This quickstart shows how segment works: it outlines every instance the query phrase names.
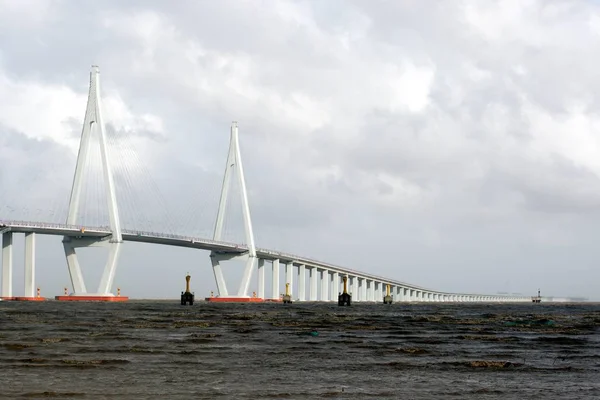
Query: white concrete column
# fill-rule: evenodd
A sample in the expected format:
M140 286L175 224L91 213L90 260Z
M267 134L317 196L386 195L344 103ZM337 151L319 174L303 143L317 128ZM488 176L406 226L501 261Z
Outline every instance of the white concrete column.
M258 278L257 288L258 290L257 297L264 299L265 297L265 271L264 264L265 260L259 257L258 262L258 269L257 280Z
M6 232L2 234L2 292L0 293L0 297L12 297L12 281L13 259L12 255L13 247L13 232Z
M306 279L305 266L306 265L302 264L298 266L298 273L299 277L298 282L298 300L301 301L305 301L306 299Z
M25 281L25 290L24 297L35 297L35 233L30 232L25 234L25 275L24 273Z
M279 299L279 294L280 296L279 289L279 259L276 259L272 261L272 299Z
M363 302L367 301L366 293L367 293L366 289L367 285L366 282L367 282L365 278L361 278L359 285L359 301Z
M292 297L293 295L293 262L287 262L285 266L285 271L286 281L289 285L289 292Z
M316 267L312 267L309 269L310 281L310 286L309 291L310 301L317 301L318 279L318 271Z
M339 273L337 272L332 272L331 277L331 294L332 300L336 300L340 292L339 289Z
M321 301L329 302L329 296L329 271L325 269L324 268L321 272Z

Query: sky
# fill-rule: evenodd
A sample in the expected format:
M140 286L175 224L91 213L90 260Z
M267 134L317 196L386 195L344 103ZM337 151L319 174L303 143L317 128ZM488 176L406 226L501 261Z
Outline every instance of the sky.
M600 117L598 113L600 34L600 6L596 2L563 0L467 1L218 1L133 1L0 0L0 219L33 218L59 222L65 215L85 110L91 64L100 66L105 122L110 139L124 227L211 237L227 152L230 122L237 121L257 247L281 250L443 291L490 293L504 292L586 297L598 301L600 247L595 244L600 220ZM216 290L208 252L126 242L114 283L126 296L150 298L178 297L187 272L192 273L192 287L200 297ZM36 282L46 296L61 294L69 279L60 238L38 236ZM103 266L102 249L81 250L83 271L90 288L96 287ZM14 293L23 293L22 234L15 237ZM240 212L233 204L228 225L229 240L244 240ZM225 265L230 290L237 286L242 264ZM88 182L100 200L102 184ZM255 273L250 290L257 290Z

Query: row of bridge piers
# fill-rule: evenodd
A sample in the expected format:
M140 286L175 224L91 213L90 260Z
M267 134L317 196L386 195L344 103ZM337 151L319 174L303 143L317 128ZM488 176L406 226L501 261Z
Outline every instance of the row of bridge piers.
M317 301L330 302L338 300L338 296L343 290L342 276L347 276L348 293L352 296L352 302L382 302L387 293L387 286L394 302L529 302L530 298L523 296L463 294L438 292L379 279L317 266L308 265L294 261L275 259L270 260L258 258L258 289L256 294L258 298L269 299L265 296L266 286L265 271L270 265L271 271L271 300L279 300L282 296L280 291L281 285L280 273L283 265L284 281L291 296L295 301Z
M25 233L24 274L24 295L21 299L34 299L39 298L39 290L36 291L35 280L35 250L36 234L33 232ZM2 282L0 298L9 299L13 299L13 232L4 232L2 235Z
M524 296L467 294L438 292L361 275L337 271L333 269L287 260L258 258L257 269L257 286L256 297L267 300L280 300L282 297L280 273L283 265L284 284L293 301L313 301L332 302L338 300L338 296L343 290L343 276L347 278L348 293L352 296L352 302L382 302L388 290L394 302L531 302L530 298ZM2 282L0 298L13 298L13 232L3 232L2 237ZM35 251L36 233L25 233L24 276L24 297L33 299L40 296L35 284ZM270 297L267 296L266 269L271 268Z

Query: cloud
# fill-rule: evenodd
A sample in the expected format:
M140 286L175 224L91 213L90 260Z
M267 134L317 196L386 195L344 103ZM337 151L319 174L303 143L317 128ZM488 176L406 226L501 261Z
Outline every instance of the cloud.
M493 2L348 2L284 1L264 9L251 2L225 1L208 4L182 0L175 8L156 1L84 3L42 1L38 9L8 3L0 17L0 122L4 129L2 160L19 160L20 169L12 179L24 179L46 163L41 144L74 157L84 112L89 64L100 64L108 131L122 152L113 154L126 221L138 226L211 235L232 121L237 119L257 240L260 247L274 247L421 284L451 290L533 292L536 287L559 294L595 296L593 288L585 283L599 280L589 261L599 255L589 239L600 201L597 95L600 89L595 66L600 9L593 3L556 0ZM585 276L569 277L568 267L557 262L574 253L587 255L572 260ZM240 209L228 222L234 238L241 237ZM152 262L140 255L140 265Z

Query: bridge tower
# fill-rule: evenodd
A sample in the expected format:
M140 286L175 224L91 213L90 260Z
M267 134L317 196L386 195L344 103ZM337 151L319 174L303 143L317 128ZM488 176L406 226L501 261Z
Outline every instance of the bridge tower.
M243 254L211 251L210 256L218 291L219 297L228 297L229 295L224 277L222 273L220 262L225 260L240 259L247 261L236 297L248 297L248 291L253 269L256 261L256 252L252 225L245 181L239 143L237 122L233 121L231 128L230 142L227 160L214 232L213 240L221 241L225 214L228 199L229 189L232 183L232 174L235 172L240 191L245 232L245 237L248 251Z
M106 198L108 205L110 235L102 238L64 236L63 243L73 291L73 296L95 296L110 297L114 296L110 291L113 282L122 243L122 236L114 182L108 154L108 149L102 111L100 91L100 75L98 66L92 66L90 74L90 82L88 98L75 171L69 205L69 210L66 225L76 226L78 217L82 186L85 178L85 164L89 154L91 136L95 134L99 135L99 140L103 177L106 190ZM108 247L108 257L101 280L96 293L88 294L75 249L82 247ZM81 227L82 234L85 228Z

